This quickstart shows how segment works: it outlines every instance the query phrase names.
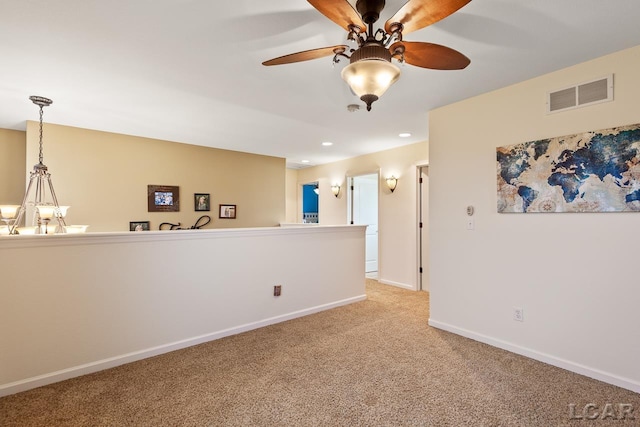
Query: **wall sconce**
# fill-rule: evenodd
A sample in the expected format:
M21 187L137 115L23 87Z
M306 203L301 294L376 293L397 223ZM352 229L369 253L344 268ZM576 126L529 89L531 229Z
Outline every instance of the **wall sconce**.
M331 188L332 192L335 197L338 198L340 190L340 185L336 184L335 184L331 186Z
M397 177L396 179L393 175L387 178L386 179L386 183L390 191L393 193L396 188L397 184Z

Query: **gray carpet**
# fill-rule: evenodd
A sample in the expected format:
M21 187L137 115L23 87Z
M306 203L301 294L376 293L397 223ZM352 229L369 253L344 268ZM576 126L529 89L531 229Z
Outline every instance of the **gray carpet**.
M0 399L0 426L443 426L615 426L640 425L640 395L427 326L428 294L403 290L368 280L366 301L260 329ZM604 420L577 419L587 403L596 403L600 415L605 408ZM619 404L632 405L633 413L623 420ZM571 417L570 403L576 408Z

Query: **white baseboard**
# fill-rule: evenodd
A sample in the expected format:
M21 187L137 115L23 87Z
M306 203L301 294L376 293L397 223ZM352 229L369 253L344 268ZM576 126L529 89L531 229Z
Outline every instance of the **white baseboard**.
M218 339L252 330L304 316L361 301L366 300L366 295L358 296L270 318L211 333L182 340L139 351L129 353L61 370L14 382L0 385L0 397L6 396L76 377L96 372L151 357Z
M496 347L536 360L582 375L610 384L638 393L640 393L640 383L635 381L577 363L550 355L481 334L432 319L429 319L428 324L432 327L450 332L459 335Z
M378 279L379 282L383 284L389 285L405 289L415 291L416 289L415 287L404 283L396 282L384 279Z

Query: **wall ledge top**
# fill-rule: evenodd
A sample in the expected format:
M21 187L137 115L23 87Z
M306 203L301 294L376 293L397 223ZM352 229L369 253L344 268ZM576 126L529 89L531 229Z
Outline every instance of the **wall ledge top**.
M91 245L96 244L101 245L123 243L145 243L163 241L182 241L206 239L224 239L242 237L260 237L297 234L358 233L364 233L366 225L320 225L311 227L299 227L293 226L281 227L277 226L273 227L241 228L186 230L164 230L136 232L101 232L74 234L35 235L13 236L0 235L0 251L5 249L60 246Z

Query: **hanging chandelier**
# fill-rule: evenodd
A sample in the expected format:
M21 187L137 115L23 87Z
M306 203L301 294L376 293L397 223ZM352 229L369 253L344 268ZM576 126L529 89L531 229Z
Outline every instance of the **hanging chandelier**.
M29 99L35 104L39 106L39 161L30 173L30 179L21 205L6 205L0 206L0 216L7 225L9 234L40 234L67 233L65 218L68 206L60 206L56 195L48 168L43 162L43 108L52 104L52 99L32 95ZM30 227L27 223L25 227L19 227L22 219L26 217L27 206L33 206L33 216ZM29 197L34 192L32 201Z

